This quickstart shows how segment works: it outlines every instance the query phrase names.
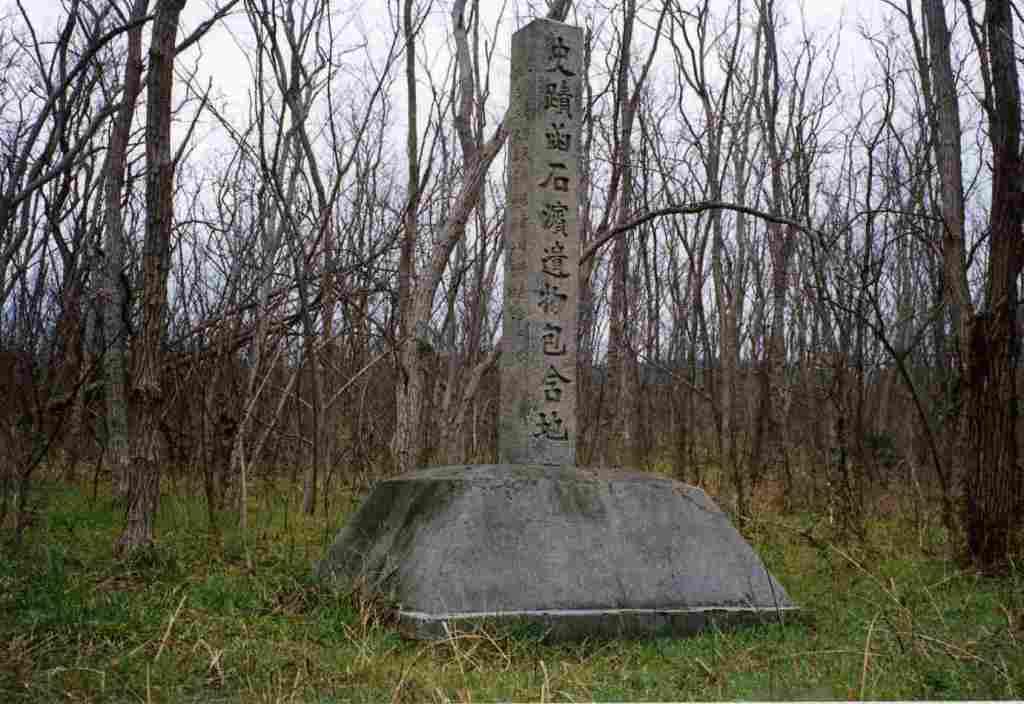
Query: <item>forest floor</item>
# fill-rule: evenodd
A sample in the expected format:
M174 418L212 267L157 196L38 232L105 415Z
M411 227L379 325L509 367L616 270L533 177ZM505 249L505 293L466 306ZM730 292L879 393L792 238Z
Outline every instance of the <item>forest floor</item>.
M534 633L512 635L466 634L438 643L406 642L389 628L378 605L327 590L311 578L311 563L320 557L356 501L349 496L332 495L333 506L312 518L300 514L300 495L283 482L254 485L247 534L233 527L211 532L201 490L165 481L155 549L126 562L112 557L124 513L102 489L94 499L90 484L42 483L36 491L40 509L20 548L0 547L0 701L274 702L695 700L778 699L997 699L1024 697L1024 566L999 579L983 579L944 558L943 533L935 526L922 528L897 515L870 520L865 540L838 542L821 516L767 514L745 532L792 598L813 613L813 622L773 623L735 632L709 632L695 638L546 644Z

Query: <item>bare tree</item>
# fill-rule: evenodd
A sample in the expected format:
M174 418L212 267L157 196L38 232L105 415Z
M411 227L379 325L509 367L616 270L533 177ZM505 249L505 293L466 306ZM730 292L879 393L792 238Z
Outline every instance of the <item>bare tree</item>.
M127 396L125 390L128 333L125 314L129 292L125 256L126 238L123 204L129 142L138 98L141 92L143 71L142 52L143 19L148 11L149 0L135 0L131 12L132 28L128 33L128 46L123 75L123 97L110 131L106 169L104 260L103 286L98 289L102 299L105 351L103 359L105 386L107 445L108 460L119 480L121 493L127 493L130 463Z
M92 336L92 308L87 301L102 209L98 197L106 175L99 162L98 134L119 104L108 74L115 40L138 24L119 16L112 5L72 0L64 4L65 13L52 37L40 35L22 4L17 15L6 18L3 95L0 112L4 157L0 166L0 311L14 323L9 336L0 328L0 346L25 352L30 363L24 369L33 382L21 413L17 447L28 441L31 448L8 466L20 476L19 501L26 499L30 474L59 443L62 434L72 446L76 441L93 357L83 354Z
M758 406L754 416L750 479L755 484L760 479L766 459L764 446L773 438L776 451L780 449L784 423L784 406L773 395L773 389L781 392L786 361L785 333L786 307L790 265L795 231L776 222L767 224L769 242L768 246L772 267L771 290L771 322L763 358L758 370ZM767 166L770 175L769 208L771 212L781 214L785 205L784 171L785 167L785 145L780 137L780 104L783 88L781 79L774 0L760 0L758 7L760 29L763 35L764 49L759 109L766 148ZM773 410L777 405L781 414ZM746 492L739 490L741 498Z
M1024 499L1024 487L1018 465L1016 368L1019 344L1016 319L1017 279L1021 270L1021 215L1020 92L1011 2L999 0L986 3L984 17L979 23L970 4L962 4L981 70L982 98L992 152L988 261L982 310L976 311L968 286L960 106L951 53L952 40L942 1L924 0L921 6L924 19L925 41L918 35L911 4L899 9L910 27L932 134L939 184L939 207L943 225L941 236L945 290L956 337L962 393L962 446L965 462L963 516L967 554L981 569L998 570L1015 547L1015 520Z
M146 234L142 262L141 325L139 345L133 361L132 391L138 397L139 421L133 432L132 467L129 479L127 521L117 545L119 553L129 554L152 545L159 494L161 450L160 416L164 399L163 372L163 339L166 329L167 286L174 213L174 179L175 163L171 149L171 129L173 74L179 18L187 0L159 0L155 14L149 54L147 81L146 163Z
M604 217L597 229L599 233L608 229L610 223L620 226L628 221L635 194L634 181L636 168L634 164L633 133L637 110L645 89L645 82L657 51L668 4L662 3L649 53L636 79L631 82L633 36L637 13L636 1L628 0L623 6L621 37L618 50L615 55L615 80L613 105L615 128L611 170ZM626 464L635 465L639 459L637 451L639 371L635 348L635 334L627 322L626 300L632 295L628 281L629 259L629 244L626 236L614 240L611 256L611 297L608 348L608 387L610 391L610 432L606 439ZM611 463L611 454L606 447L602 463Z
M737 2L729 28L732 37L715 31L709 4L704 2L693 13L677 8L673 14L673 33L678 32L682 42L672 44L680 78L700 99L702 121L689 120L679 105L686 131L696 142L702 168L703 200L718 201L722 200L727 168L731 161L735 202L746 203L749 186L754 103L759 83L759 71L744 72L741 65L748 61L756 66L761 55L762 33L756 31L753 52L748 58L739 49L748 35L743 26L743 2ZM720 380L711 379L709 385L717 390L718 435L719 455L723 464L731 468L741 506L745 498L744 482L745 464L740 453L740 407L739 386L741 327L746 303L749 241L748 218L743 212L736 215L733 248L727 247L724 214L721 209L711 211L700 227L702 239L688 249L693 273L702 270L709 236L711 240L711 267L718 318ZM703 316L703 280L690 274L694 289L691 294L696 314L692 322L695 326ZM724 80L717 88L709 76L714 69L716 54ZM681 83L675 91L681 102L685 92ZM692 29L687 27L687 19L696 20ZM733 97L738 83L741 90ZM695 372L690 383L697 383Z
M965 401L968 455L964 513L968 553L974 562L986 570L1000 570L1020 543L1019 517L1024 506L1024 476L1019 465L1018 414L1018 363L1020 355L1017 284L1022 264L1022 223L1024 219L1024 163L1021 156L1021 101L1013 18L1015 11L1010 0L988 0L981 26L973 18L970 5L966 5L975 45L981 59L985 109L992 151L991 208L989 218L989 252L983 310L972 319L966 369L968 389Z

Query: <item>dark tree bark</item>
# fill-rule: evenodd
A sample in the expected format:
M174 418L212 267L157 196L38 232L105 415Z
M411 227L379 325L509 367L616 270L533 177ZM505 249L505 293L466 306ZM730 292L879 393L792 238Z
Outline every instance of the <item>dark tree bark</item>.
M413 0L405 0L403 7L402 29L404 34L406 57L405 75L408 100L407 115L408 121L406 151L408 163L408 193L403 219L404 231L401 239L398 280L397 338L401 343L414 337L409 323L413 302L413 280L415 276L415 246L418 234L418 212L420 205L420 183L418 107L416 97L416 39L419 23L414 21ZM404 472L413 468L420 462L423 444L423 425L424 374L417 373L418 368L414 370L403 368L396 389L397 406L394 448L396 466ZM421 347L417 345L416 354L406 354L414 364L419 365ZM410 404L406 409L401 406L403 402Z
M1017 321L1017 279L1021 272L1021 227L1024 216L1024 175L1020 152L1021 106L1014 43L1013 15L1010 0L989 0L985 5L984 36L987 64L985 108L987 112L992 150L992 192L990 222L990 247L984 309L973 321L965 403L968 456L964 498L964 523L969 558L983 571L1001 570L1018 545L1024 490L1024 474L1019 463L1016 367L1020 351Z
M626 235L615 238L611 259L611 293L607 355L609 406L609 433L600 458L603 464L634 466L640 465L639 366L636 351L636 329L630 318L629 301L636 293L630 279L630 245ZM637 13L636 2L629 0L623 5L622 34L616 62L615 96L613 106L616 131L614 146L614 157L607 198L608 203L616 201L614 227L622 227L631 217L630 210L635 199L634 184L636 173L634 162L632 135L645 84L661 35L660 29L667 14L668 4L662 5L652 46L638 75L631 80L632 45ZM606 230L609 225L607 215L597 231Z
M608 410L610 424L601 464L635 466L638 460L634 451L636 438L635 383L636 361L629 332L627 301L629 294L629 242L627 236L615 238L611 258L611 293L607 358L609 394L611 401ZM628 210L633 198L632 131L635 114L629 92L629 83L633 28L637 9L635 0L627 0L623 5L623 22L621 43L618 57L615 105L618 131L609 201L612 197L618 200L616 225L628 220Z
M758 404L755 414L749 472L750 492L755 488L770 461L770 448L780 454L785 418L774 409L783 406L777 398L784 382L784 371L786 364L785 323L790 261L792 256L794 229L776 222L767 224L769 254L772 267L771 284L772 315L765 341L765 353L757 370ZM782 87L780 78L774 0L762 0L758 11L764 46L761 83L761 112L771 186L769 200L771 213L781 214L785 197L783 145L779 137L780 128L778 124ZM737 503L740 516L746 516L749 510L747 503L749 493L741 476L737 475Z
M104 275L101 289L105 351L103 359L106 410L107 456L122 493L126 492L130 463L128 444L128 417L125 376L126 370L127 332L124 317L127 292L123 274L125 267L125 229L123 211L123 196L129 139L138 96L141 91L143 25L138 24L128 31L128 54L125 62L123 99L112 127L109 140L105 200ZM132 21L141 20L147 13L149 0L135 0L132 11Z
M170 137L175 42L181 13L187 0L161 0L156 8L150 48L147 81L146 166L146 232L143 252L142 323L138 348L134 359L132 392L137 398L139 418L133 433L132 462L129 483L127 521L117 545L118 553L128 554L153 544L154 526L159 500L161 431L160 418L163 402L162 373L162 340L166 328L167 286L170 262L170 242L173 219L173 187L174 165Z
M929 101L941 187L941 207L944 224L943 249L955 328L958 334L963 394L963 441L965 468L962 516L967 558L984 572L998 572L1019 545L1019 514L1024 506L1024 477L1018 463L1016 366L1019 354L1016 281L1021 272L1021 231L1024 203L1020 147L1020 91L1013 38L1013 18L1010 0L989 0L982 23L976 22L970 3L964 3L968 25L981 61L984 100L992 149L992 180L988 266L983 310L974 314L966 285L964 243L964 212L958 103L950 55L950 36L941 0L925 0L922 4L930 51L930 74L921 69L922 77L932 80L924 88Z

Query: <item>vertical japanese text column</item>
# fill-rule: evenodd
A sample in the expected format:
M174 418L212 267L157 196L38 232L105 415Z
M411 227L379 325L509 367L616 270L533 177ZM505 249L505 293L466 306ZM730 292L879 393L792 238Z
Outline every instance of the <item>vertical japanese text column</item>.
M581 116L582 30L562 23L538 19L513 35L510 122L510 162L506 230L503 348L501 366L501 413L499 423L499 460L504 463L566 465L575 464L577 421L576 362L578 298L579 233L578 228L579 140Z

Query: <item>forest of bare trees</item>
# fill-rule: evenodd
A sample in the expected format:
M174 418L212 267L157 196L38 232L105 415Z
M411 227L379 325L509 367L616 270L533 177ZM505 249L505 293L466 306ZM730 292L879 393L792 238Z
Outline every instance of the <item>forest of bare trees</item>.
M321 511L328 486L364 487L379 477L428 464L494 461L500 353L508 46L512 28L538 15L581 25L586 37L581 183L580 462L653 468L706 487L743 521L757 512L766 487L777 487L787 510L820 509L845 535L858 536L878 496L899 493L945 528L965 559L995 572L1020 548L1024 477L1020 464L1018 285L1024 211L1020 100L1021 8L1010 0L878 0L878 21L822 28L804 22L798 5L780 0L641 0L510 4L503 13L478 0L395 0L379 7L379 30L360 33L344 0L216 0L191 30L180 19L194 0L54 0L59 24L41 24L18 0L0 18L0 523L16 541L31 522L33 483L43 475L112 483L125 506L126 526L114 549L125 554L152 543L162 477L183 477L205 494L210 523L248 520L250 481L273 474L301 488L306 513ZM248 71L227 101L202 76L203 50L212 30L228 22L244 48ZM844 43L856 40L853 68Z

